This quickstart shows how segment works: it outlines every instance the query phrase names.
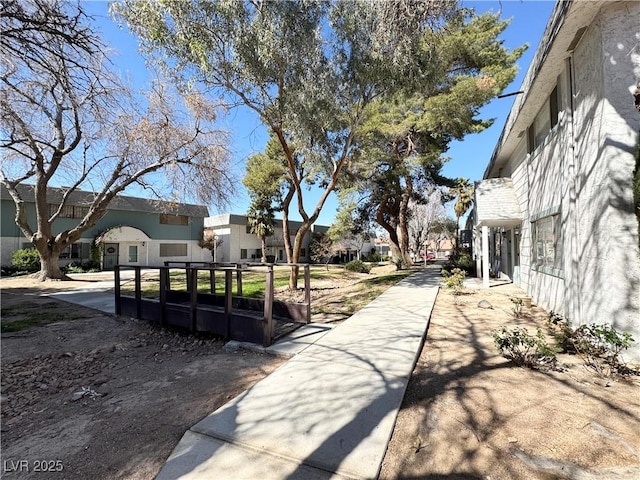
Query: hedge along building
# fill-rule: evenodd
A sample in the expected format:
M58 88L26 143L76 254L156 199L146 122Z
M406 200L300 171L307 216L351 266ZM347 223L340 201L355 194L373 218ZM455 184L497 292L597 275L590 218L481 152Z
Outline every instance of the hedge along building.
M616 329L631 333L636 340L635 346L627 352L627 358L640 360L640 255L638 249L638 222L632 189L640 126L640 113L634 104L640 77L640 1L563 1L556 4L542 39L482 180L476 186L474 217L474 252L486 287L491 275L508 277L523 288L543 308L564 314L574 325L585 323L612 324Z
M211 261L211 252L198 246L208 212L205 206L171 202L126 196L116 196L109 205L108 210L93 227L84 232L80 240L69 246L60 257L62 265L74 262L85 262L97 256L103 269L112 269L115 264L158 265L166 261ZM11 254L16 250L32 246L15 224L15 204L3 186L0 190L1 212L0 232L1 236L1 265L11 265ZM75 191L68 198L60 216L54 223L54 234L71 228L78 224L87 212L93 197L91 192ZM23 197L27 202L28 221L35 225L35 207L30 185L22 185ZM56 210L62 200L63 189L50 188L46 198L51 212Z

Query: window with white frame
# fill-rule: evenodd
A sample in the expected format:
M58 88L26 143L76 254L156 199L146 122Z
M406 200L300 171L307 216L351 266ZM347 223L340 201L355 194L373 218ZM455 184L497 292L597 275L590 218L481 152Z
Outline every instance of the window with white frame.
M133 263L137 263L138 261L138 247L135 245L130 245L129 247L128 258L128 262Z
M557 273L562 270L562 256L563 252L562 243L562 230L560 214L555 214L541 217L532 222L533 248L533 264L534 268L552 273Z

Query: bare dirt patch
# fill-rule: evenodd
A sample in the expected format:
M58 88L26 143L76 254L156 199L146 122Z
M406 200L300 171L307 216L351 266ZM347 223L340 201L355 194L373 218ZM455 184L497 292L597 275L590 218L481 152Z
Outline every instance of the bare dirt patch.
M244 351L226 351L222 340L156 328L145 322L99 314L92 310L39 296L22 289L17 293L3 287L1 309L12 312L12 316L2 321L19 321L15 308L22 309L29 315L40 308L41 313L54 312L60 319L45 326L2 334L2 458L3 478L94 479L150 479L157 473L185 431L198 421L274 370L284 360L263 354ZM49 283L38 287L53 288Z
M535 327L543 327L548 314L539 307L524 308L524 318L514 318L510 295L523 293L517 287L506 285L455 297L441 288L434 308L425 344L411 379L382 468L380 479L528 479L640 479L640 378L636 376L618 381L599 377L585 367L578 357L567 355L557 356L563 371L538 371L517 367L497 353L490 331L503 325L525 326L533 333ZM493 309L480 309L477 304L483 299L492 303Z

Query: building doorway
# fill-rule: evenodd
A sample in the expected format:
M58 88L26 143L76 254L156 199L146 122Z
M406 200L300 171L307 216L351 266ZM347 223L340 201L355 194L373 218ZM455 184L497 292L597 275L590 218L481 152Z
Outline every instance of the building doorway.
M119 254L119 244L115 243L105 243L103 253L103 270L112 270L118 264Z

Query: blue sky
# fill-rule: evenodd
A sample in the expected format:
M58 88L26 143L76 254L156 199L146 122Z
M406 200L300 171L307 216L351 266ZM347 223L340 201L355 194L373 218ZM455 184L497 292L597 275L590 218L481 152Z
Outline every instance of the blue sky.
M462 0L463 6L475 8L478 13L487 11L500 12L502 18L511 19L512 23L502 35L505 47L512 49L527 43L529 48L518 62L520 72L505 93L518 90L537 47L554 4L553 0L488 0L480 1ZM452 143L446 155L452 159L444 165L443 174L452 177L464 177L473 180L481 179L515 97L495 99L481 110L481 118L495 118L494 124L482 133L468 136L462 141ZM137 40L125 30L121 30L108 17L108 1L91 1L84 4L89 13L94 14L105 41L115 49L117 55L113 60L117 67L138 87L144 86L148 79L143 60L137 53ZM265 130L255 116L241 108L232 112L221 121L221 126L231 132L233 140L234 163L240 176L244 171L244 161L252 154L263 150L267 137ZM239 184L238 195L231 200L230 213L245 214L249 202L243 187ZM330 225L335 215L337 204L333 195L325 205L317 223L323 225ZM308 212L313 211L320 193L312 190L307 192L305 204ZM210 208L210 214L222 213ZM126 191L132 196L140 192Z

